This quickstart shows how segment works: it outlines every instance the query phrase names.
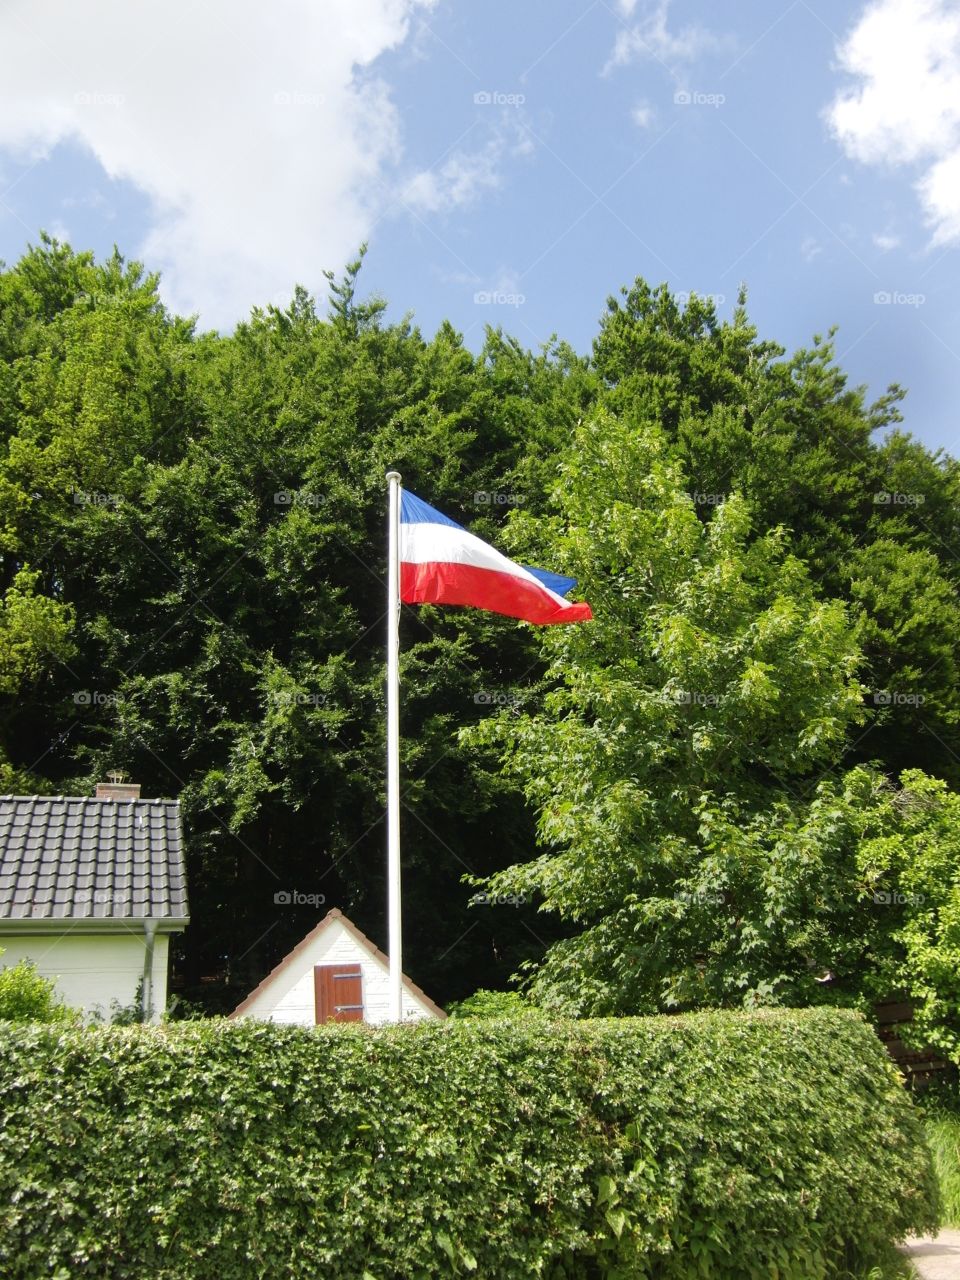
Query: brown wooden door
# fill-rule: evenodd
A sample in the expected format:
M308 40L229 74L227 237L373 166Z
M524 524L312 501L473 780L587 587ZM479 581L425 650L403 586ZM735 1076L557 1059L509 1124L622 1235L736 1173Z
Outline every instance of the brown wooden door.
M316 1023L321 1024L331 1020L339 1022L363 1021L362 978L360 964L327 964L314 967Z

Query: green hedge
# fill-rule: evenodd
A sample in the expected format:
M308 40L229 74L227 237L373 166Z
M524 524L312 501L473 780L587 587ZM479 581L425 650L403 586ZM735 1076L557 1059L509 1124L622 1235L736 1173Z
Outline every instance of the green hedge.
M933 1224L935 1190L919 1121L872 1031L853 1014L811 1010L580 1023L472 1020L377 1030L352 1025L309 1030L254 1023L186 1023L163 1027L6 1027L0 1030L0 1271L4 1279L276 1280L411 1280L473 1273L482 1280L598 1276L819 1280L855 1257L868 1260L895 1236Z

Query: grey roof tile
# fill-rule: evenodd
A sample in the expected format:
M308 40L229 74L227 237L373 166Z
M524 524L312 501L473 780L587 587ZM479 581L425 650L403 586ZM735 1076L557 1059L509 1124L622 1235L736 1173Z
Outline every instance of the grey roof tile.
M178 802L166 800L111 801L87 797L32 797L0 796L0 919L94 918L157 919L187 917L181 825Z

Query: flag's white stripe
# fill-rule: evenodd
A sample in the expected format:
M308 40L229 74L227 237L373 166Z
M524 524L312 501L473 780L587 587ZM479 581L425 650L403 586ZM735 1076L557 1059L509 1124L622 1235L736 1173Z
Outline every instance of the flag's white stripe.
M538 578L468 531L447 525L423 522L401 523L400 534L400 558L402 563L429 563L434 562L463 564L511 575L533 585L562 607L570 607L570 601L552 591Z

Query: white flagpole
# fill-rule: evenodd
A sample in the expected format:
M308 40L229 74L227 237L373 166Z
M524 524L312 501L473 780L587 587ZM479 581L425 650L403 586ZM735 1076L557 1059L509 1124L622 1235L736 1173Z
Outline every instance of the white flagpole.
M386 476L389 487L388 590L387 631L387 834L388 856L388 931L390 1003L390 1021L402 1021L402 942L401 909L399 750L399 619L400 613L399 542L401 475L391 470Z

